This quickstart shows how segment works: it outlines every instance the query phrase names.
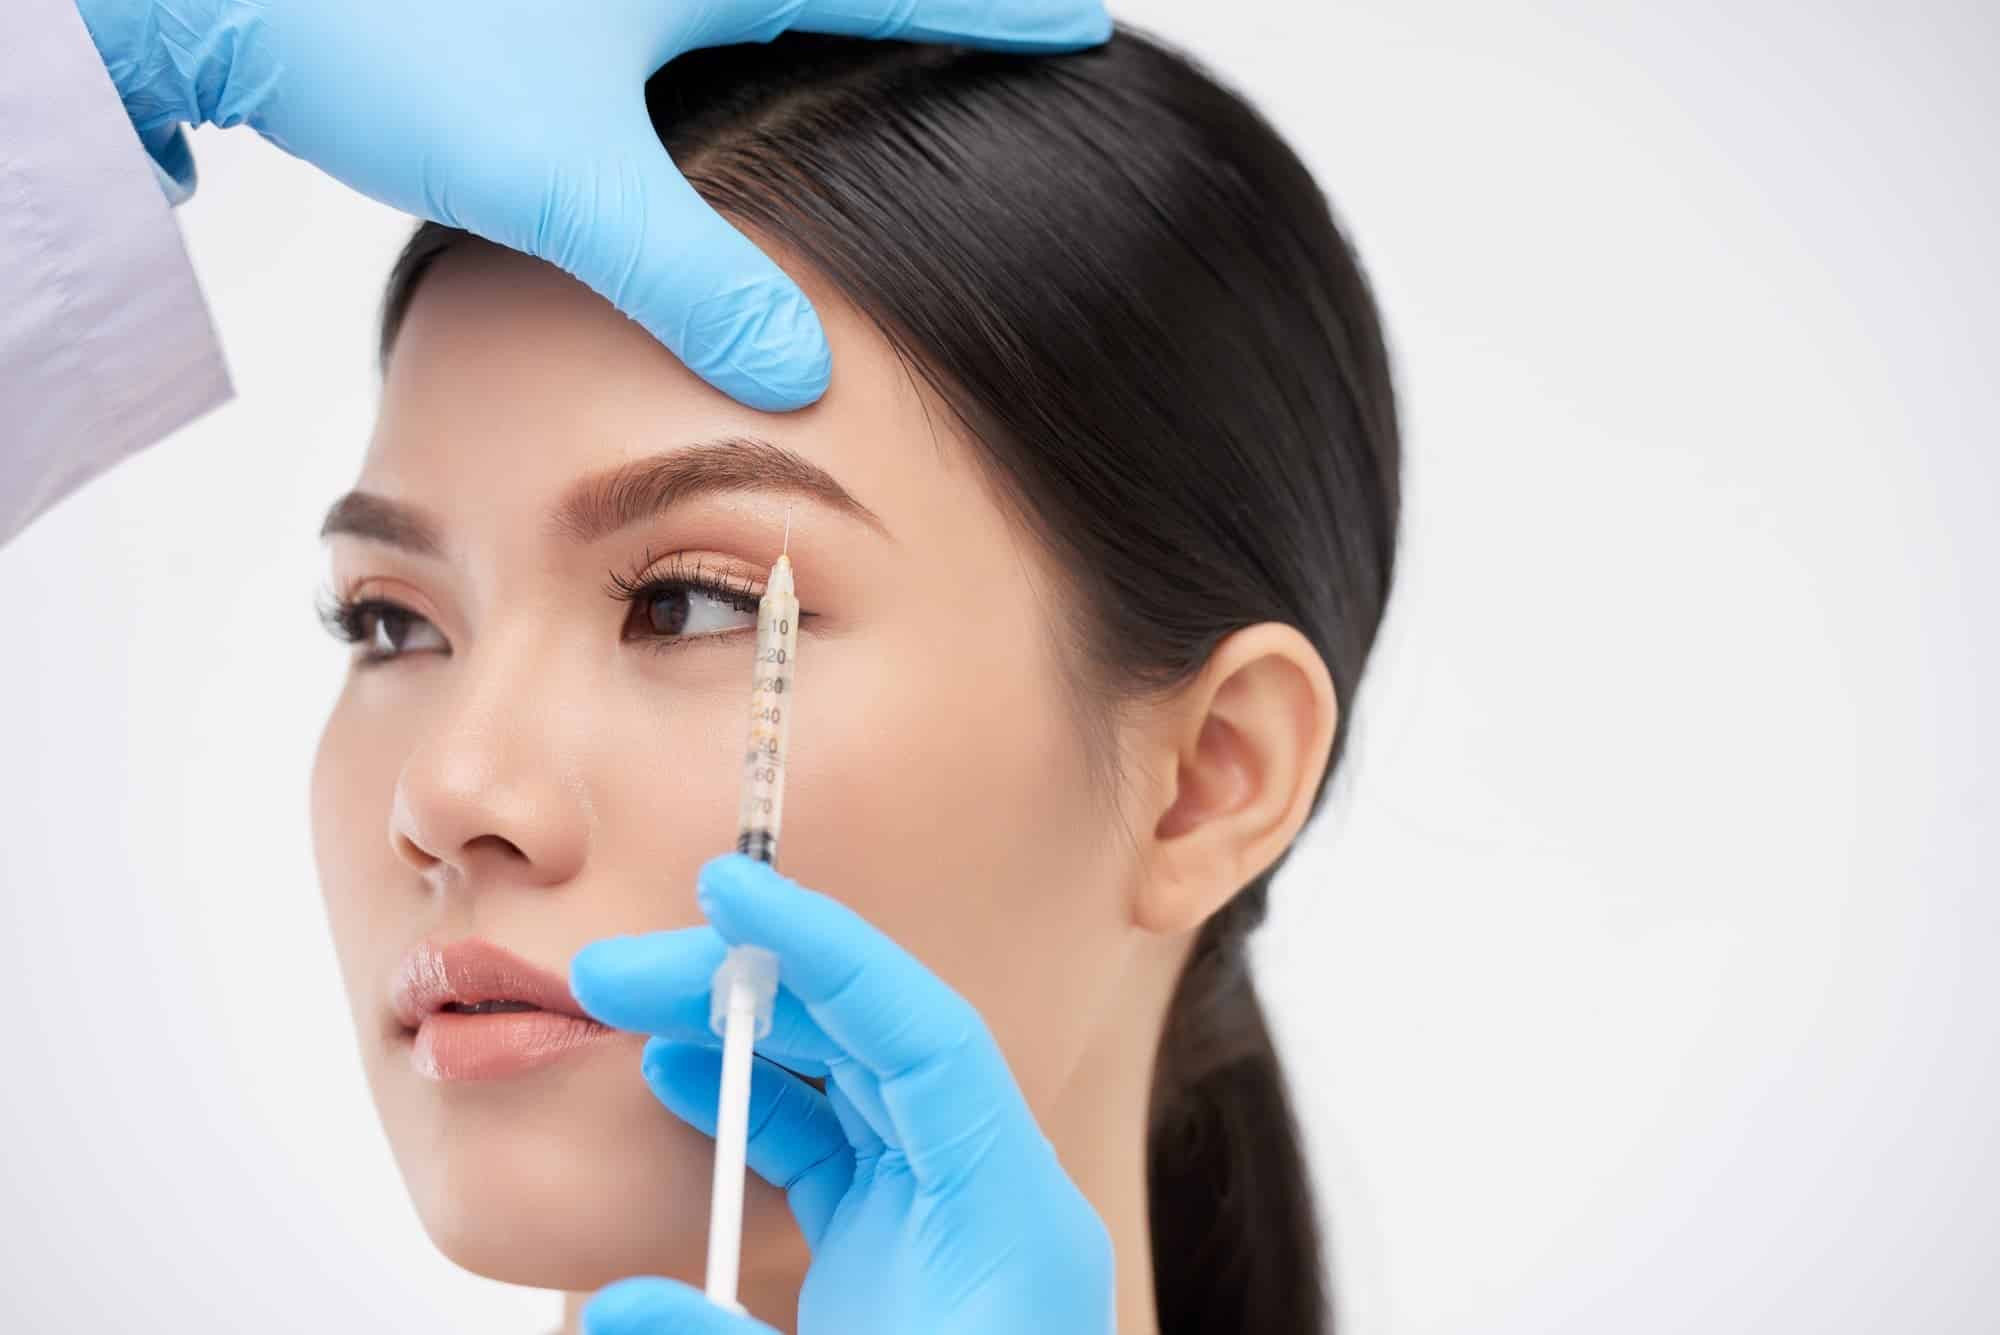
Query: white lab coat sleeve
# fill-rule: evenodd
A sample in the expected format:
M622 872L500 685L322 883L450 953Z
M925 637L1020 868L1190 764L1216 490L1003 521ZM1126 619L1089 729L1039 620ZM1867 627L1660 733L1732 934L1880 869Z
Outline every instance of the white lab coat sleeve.
M232 391L215 334L170 207L192 187L192 169L180 138L153 146L168 162L164 168L142 143L72 0L7 0L0 8L0 544L92 477L226 400Z

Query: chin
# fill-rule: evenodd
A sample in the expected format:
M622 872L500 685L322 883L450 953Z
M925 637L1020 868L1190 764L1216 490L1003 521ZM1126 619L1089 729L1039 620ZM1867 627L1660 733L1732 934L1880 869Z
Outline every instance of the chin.
M371 1075L378 1108L408 1191L429 1237L448 1259L469 1271L510 1284L569 1291L589 1291L633 1274L663 1275L696 1284L702 1282L713 1160L712 1141L660 1106L638 1077L641 1037L545 1070L505 1080L445 1084L419 1076L393 1046ZM783 1210L783 1196L759 1180L748 1189L773 1194Z

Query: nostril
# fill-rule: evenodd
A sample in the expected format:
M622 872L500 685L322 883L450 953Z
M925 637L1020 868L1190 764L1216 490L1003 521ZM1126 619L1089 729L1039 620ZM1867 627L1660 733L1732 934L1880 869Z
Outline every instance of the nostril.
M465 846L466 853L470 853L483 849L490 851L498 855L515 859L526 860L527 855L513 842L501 836L490 834L483 834L469 841Z
M431 854L402 832L397 832L392 835L392 844L397 855L408 864L419 870L426 870L441 860Z

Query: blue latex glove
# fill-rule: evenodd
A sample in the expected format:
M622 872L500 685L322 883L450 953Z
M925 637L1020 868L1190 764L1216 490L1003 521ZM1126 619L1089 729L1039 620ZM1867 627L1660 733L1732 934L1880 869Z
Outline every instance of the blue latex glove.
M780 979L771 1032L756 1050L804 1074L829 1078L825 1095L768 1062L753 1062L747 1161L762 1178L783 1188L813 1255L799 1298L798 1335L1107 1335L1115 1329L1112 1246L1103 1222L1064 1171L977 1010L907 952L840 902L801 887L758 861L731 852L702 868L698 901L712 925L595 942L574 957L570 984L585 1010L610 1025L650 1033L643 1064L645 1078L670 1111L713 1136L721 1067L720 1041L708 1030L710 977L730 944L756 944L780 955ZM698 1288L663 1278L624 1280L596 1294L584 1313L586 1335L769 1335L770 1326L712 1305Z
M697 47L769 39L786 29L1029 50L1069 49L1101 42L1111 29L1100 0L423 0L78 0L80 11L142 138L158 154L184 124L249 125L275 144L376 200L553 262L614 302L714 386L754 408L774 411L803 406L824 392L831 365L823 330L804 295L772 262L703 203L674 167L648 122L642 86L671 57Z

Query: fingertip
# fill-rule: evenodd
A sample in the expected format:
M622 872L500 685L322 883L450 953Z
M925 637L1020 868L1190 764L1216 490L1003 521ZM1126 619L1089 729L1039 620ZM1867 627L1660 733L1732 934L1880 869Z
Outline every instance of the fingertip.
M1070 43L1078 49L1101 45L1109 40L1115 31L1115 23L1107 7L1096 0L1087 0L1074 11L1071 22L1058 33L1051 34L1057 41Z
M617 961L620 957L620 938L608 938L588 943L574 954L570 960L568 983L572 994L580 1006L595 1019L603 1019L600 1008L606 996L608 980L615 974Z
M698 869L696 891L697 906L712 920L718 896L726 893L731 874L725 866L728 860L741 855L732 852L709 859Z
M618 1029L657 1031L656 1026L673 1024L690 997L705 996L710 976L727 951L727 943L710 927L700 926L609 937L590 942L571 956L569 985L572 996L590 1017Z
M664 1040L656 1037L646 1042L641 1061L642 1077L659 1102L669 1111L704 1134L714 1136L715 1098L720 1082L722 1056L719 1049L682 1041Z
M721 1051L718 1045L684 1039L666 1038L657 1035L649 1038L642 1051L641 1070L649 1082L672 1078L686 1072L720 1071Z
M635 1277L618 1281L602 1289L590 1299L583 1310L581 1323L583 1335L643 1335L654 1323L685 1309L686 1300L693 1292L689 1286L662 1277Z
M782 883L784 879L771 864L734 850L709 859L698 872L697 899L705 913L735 896L777 883Z
M754 1331L771 1335L771 1328L747 1314L739 1305L734 1312L711 1301L701 1290L680 1281L646 1275L617 1281L596 1293L584 1307L581 1323L582 1335L661 1335L669 1330L677 1335L715 1335L720 1332Z
M804 408L821 399L830 383L831 354L822 323L808 298L790 279L780 274L768 282L713 298L690 316L684 354L691 369L716 388L749 407L765 412L786 412Z

